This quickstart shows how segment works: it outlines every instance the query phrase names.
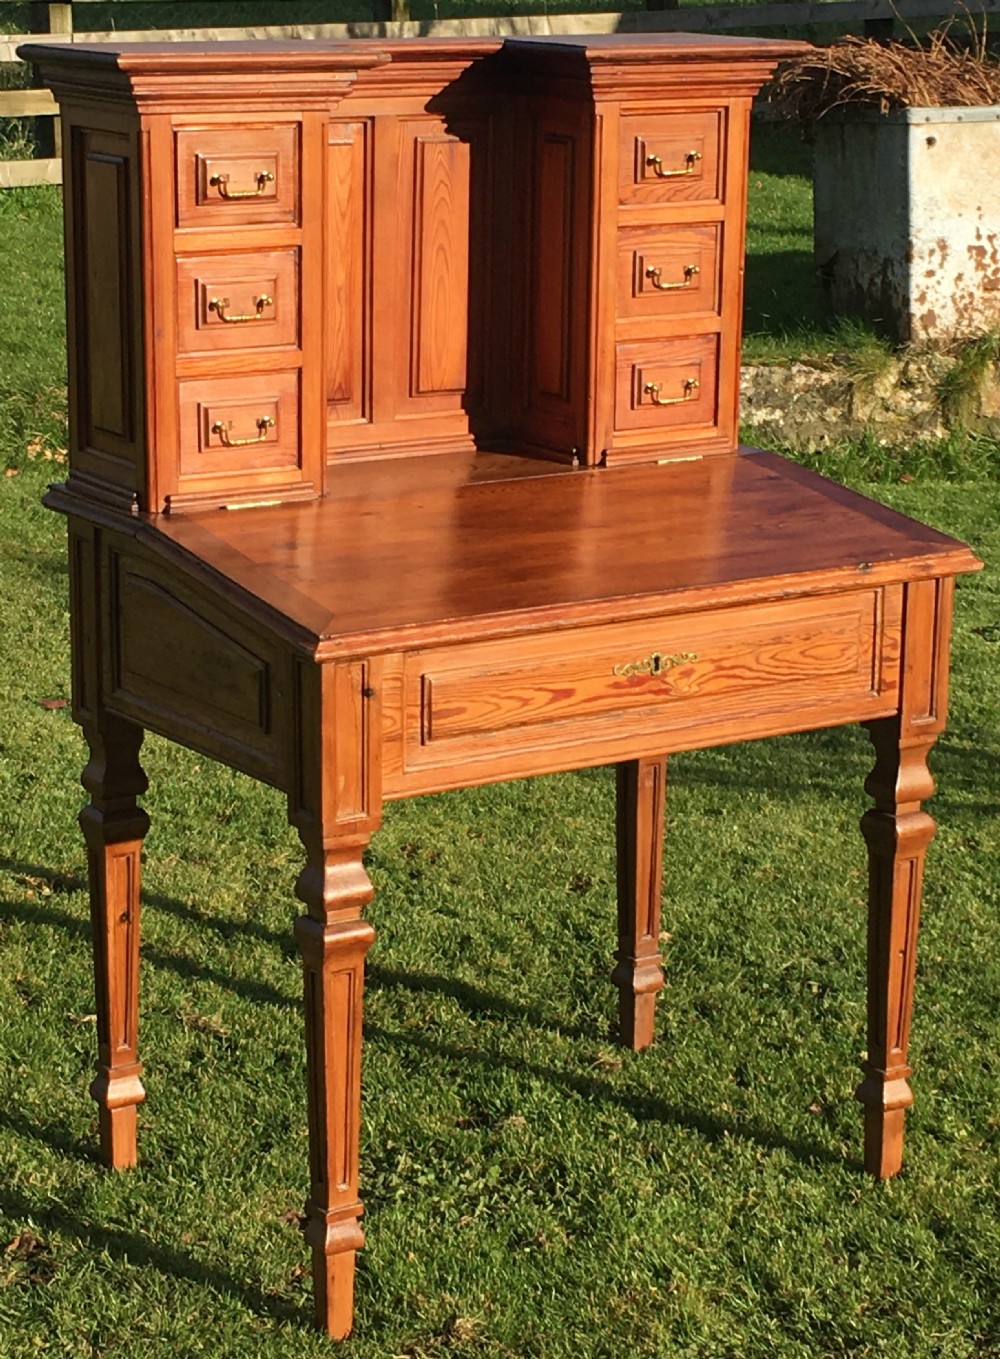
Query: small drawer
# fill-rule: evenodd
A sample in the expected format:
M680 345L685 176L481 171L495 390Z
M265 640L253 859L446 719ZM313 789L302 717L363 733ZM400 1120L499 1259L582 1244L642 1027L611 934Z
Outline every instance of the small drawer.
M678 733L697 744L738 719L740 731L761 731L774 714L842 703L864 714L895 681L893 646L885 644L885 615L880 590L741 606L716 611L580 628L553 634L462 645L414 653L406 657L407 766L413 768L469 759L472 763L521 748L534 752L548 746L568 749L578 741L645 740L649 750L673 744Z
M619 318L720 315L720 246L721 224L623 230L619 235L617 274L617 313Z
M177 263L178 297L178 346L180 354L191 355L271 347L297 347L299 340L298 314L299 282L298 251L290 250L221 256L198 256L182 258Z
M721 171L724 114L722 109L647 115L625 115L621 121L619 188L621 203L721 203L723 195Z
M713 426L718 420L718 336L714 334L653 342L619 343L616 353L615 426L620 431L669 429L679 426Z
M179 382L180 450L180 472L182 480L198 476L293 468L299 465L299 373L290 373L192 380Z
M299 218L299 126L295 123L273 126L181 129L176 132L177 195L177 223L180 228L230 226L264 223L296 223Z

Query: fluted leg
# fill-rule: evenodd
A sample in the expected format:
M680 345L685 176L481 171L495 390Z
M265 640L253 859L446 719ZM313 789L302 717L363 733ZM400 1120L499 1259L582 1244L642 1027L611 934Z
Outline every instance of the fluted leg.
M118 1169L136 1164L136 1111L145 1094L140 1078L142 1069L137 1050L139 970L140 852L150 821L135 799L146 790L147 782L138 757L143 738L142 727L105 715L100 723L84 727L91 755L81 779L92 800L79 816L88 851L98 1042L97 1075L89 1090L99 1106L101 1154L106 1165Z
M868 1047L864 1078L856 1093L865 1108L865 1168L880 1179L895 1175L901 1167L906 1109L913 1103L907 1054L911 1019L924 860L935 831L935 821L920 809L920 803L934 791L926 760L935 735L901 739L901 719L893 718L867 724L876 753L876 765L865 786L877 805L863 816L861 826L869 852L868 996Z
M625 762L617 765L617 871L618 939L617 964L611 976L619 990L619 1027L622 1044L638 1051L653 1042L656 995L664 984L659 947L664 816L666 781L666 758L655 758Z
M374 892L361 861L362 845L356 845L319 852L300 876L296 891L308 910L294 926L304 963L311 1188L306 1207L305 1237L312 1249L315 1316L318 1325L337 1340L347 1335L352 1327L355 1253L365 1242L358 1219L364 1208L358 1196L358 1165L361 1100L361 1055L364 961L375 933L360 916Z

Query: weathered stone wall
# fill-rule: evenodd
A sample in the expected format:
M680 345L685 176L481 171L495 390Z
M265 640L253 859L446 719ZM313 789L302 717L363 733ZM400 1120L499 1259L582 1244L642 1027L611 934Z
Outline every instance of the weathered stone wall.
M745 435L759 442L777 442L800 448L823 448L846 438L856 438L867 432L888 444L943 437L958 423L1000 436L1000 371L995 365L977 377L959 411L944 400L948 375L958 361L956 357L930 352L919 354L886 355L864 366L849 359L744 366L741 377L741 424Z

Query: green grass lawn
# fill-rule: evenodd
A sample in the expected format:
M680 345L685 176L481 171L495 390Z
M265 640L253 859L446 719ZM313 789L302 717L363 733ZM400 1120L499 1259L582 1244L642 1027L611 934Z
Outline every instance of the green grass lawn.
M1000 993L1000 594L995 568L959 584L952 721L936 752L938 836L929 861L912 1054L916 1073L905 1174L880 1186L860 1171L860 1111L851 1099L864 1030L864 853L856 827L871 757L860 731L839 730L681 756L672 761L664 920L667 976L656 1046L638 1057L612 1045L613 775L604 769L392 804L370 854L377 942L370 955L362 1180L370 1217L358 1282L358 1335L338 1351L348 1359L633 1359L986 1359L1000 1355L1000 1101L996 1088ZM111 1176L95 1163L95 1109L87 1096L94 1042L83 846L76 826L84 748L66 709L39 706L69 693L64 523L38 504L46 482L60 476L64 423L58 192L0 193L0 472L0 581L0 1357L303 1359L337 1352L309 1327L309 1289L296 1215L307 1189L300 968L290 934L300 853L278 794L153 737L150 741L142 1016L148 1099L141 1111L141 1169ZM877 495L970 540L990 564L1000 560L1000 487L985 462L925 458L910 470L857 448L838 452L834 470L859 480L877 473Z

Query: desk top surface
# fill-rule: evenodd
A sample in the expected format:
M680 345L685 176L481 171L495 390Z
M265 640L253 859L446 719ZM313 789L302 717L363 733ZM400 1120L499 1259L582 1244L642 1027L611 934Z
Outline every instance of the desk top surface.
M319 656L507 634L544 627L611 620L976 570L980 564L964 544L776 456L749 450L738 456L612 469L573 470L501 454L458 455L348 464L330 470L327 496L321 501L152 519L152 541L196 571L206 567L223 592L234 586L317 642Z

